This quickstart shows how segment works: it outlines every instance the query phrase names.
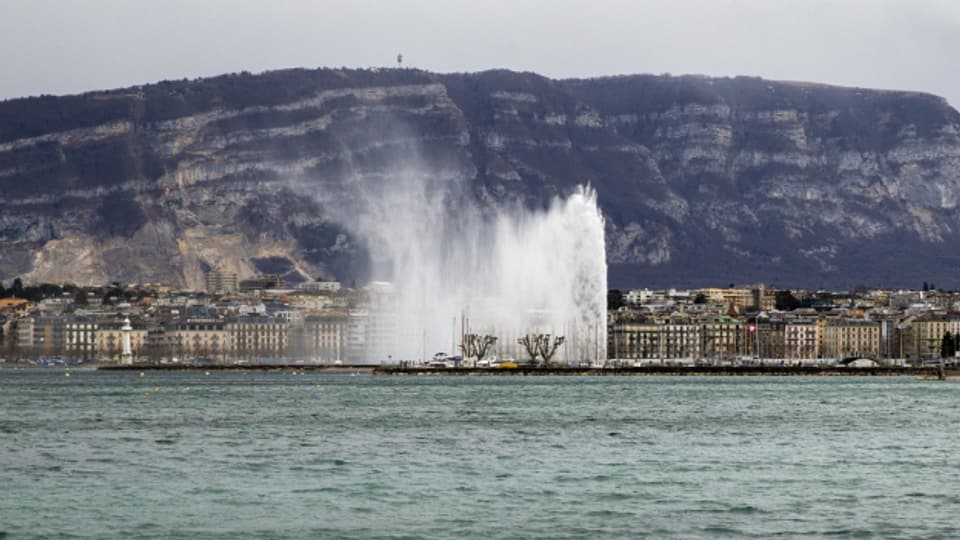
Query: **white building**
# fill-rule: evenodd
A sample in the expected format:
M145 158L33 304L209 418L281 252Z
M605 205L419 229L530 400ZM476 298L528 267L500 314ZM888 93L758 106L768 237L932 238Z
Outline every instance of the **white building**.
M814 359L818 357L819 330L819 326L812 321L799 321L786 324L784 331L785 347L785 356L789 359Z
M647 289L635 289L627 292L624 297L625 301L629 304L634 305L639 305L648 303L654 298L654 291Z
M297 285L296 289L308 292L334 292L341 289L341 285L339 281L314 281L312 282L304 282Z

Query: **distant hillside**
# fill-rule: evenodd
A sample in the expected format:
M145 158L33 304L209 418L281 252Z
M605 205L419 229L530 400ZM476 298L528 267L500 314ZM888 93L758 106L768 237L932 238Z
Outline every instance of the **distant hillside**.
M761 281L783 285L848 287L858 283L917 286L923 280L958 288L960 213L960 115L938 96L742 78L673 77L644 75L578 80L552 80L534 74L497 71L469 74L436 74L413 70L293 70L161 83L76 96L17 99L0 102L0 281L20 275L32 281L161 282L200 288L203 272L217 266L245 275L279 271L292 280L321 276L365 280L369 258L362 240L334 215L345 185L394 175L399 154L439 182L462 181L484 206L519 200L536 207L588 180L597 190L606 218L611 286L703 285Z

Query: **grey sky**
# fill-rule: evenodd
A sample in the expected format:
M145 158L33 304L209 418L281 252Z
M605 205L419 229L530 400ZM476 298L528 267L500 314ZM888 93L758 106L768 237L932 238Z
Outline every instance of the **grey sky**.
M57 94L243 70L256 71L299 66L392 66L401 51L407 65L435 71L473 71L499 67L535 71L551 77L582 77L626 73L699 73L711 75L756 75L776 79L803 80L869 87L921 90L946 96L954 106L960 105L960 0L804 0L800 1L668 0L661 1L591 0L442 0L278 0L257 2L238 0L0 0L0 98L46 93Z

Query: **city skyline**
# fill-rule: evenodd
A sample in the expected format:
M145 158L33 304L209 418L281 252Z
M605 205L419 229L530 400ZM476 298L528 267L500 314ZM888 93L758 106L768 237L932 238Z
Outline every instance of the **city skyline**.
M556 355L552 367L590 365L596 367L706 366L829 367L859 359L877 368L919 367L945 359L952 362L960 342L960 293L936 290L925 282L920 290L858 289L835 292L769 288L762 285L689 289L635 289L623 292L611 290L607 296L607 316L602 338L608 346L600 359L583 358L566 346L567 333L536 324L513 328L474 329L466 310L450 330L448 350L421 349L413 356L397 354L403 339L397 322L404 317L397 289L380 282L358 289L342 288L337 281L325 281L288 285L274 275L241 280L229 272L209 272L206 292L181 291L160 287L57 288L13 288L0 292L0 355L12 363L66 361L113 365L134 364L143 366L370 365L397 364L442 367L495 367L505 363L536 363L528 345L536 339L545 343L554 335ZM484 339L490 347L487 357L469 344ZM131 354L120 355L125 342Z

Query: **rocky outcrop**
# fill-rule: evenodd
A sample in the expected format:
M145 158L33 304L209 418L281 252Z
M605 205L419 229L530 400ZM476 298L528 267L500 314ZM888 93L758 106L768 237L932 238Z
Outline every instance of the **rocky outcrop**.
M162 282L200 289L204 272L215 267L235 270L243 277L264 271L283 272L290 281L320 276L366 280L371 254L349 223L352 198L397 174L416 174L484 205L524 204L537 207L587 181L595 187L607 221L607 250L612 285L702 285L754 281L812 287L859 284L916 285L923 280L954 287L958 257L951 249L960 237L960 115L940 98L924 94L844 88L746 78L635 76L581 80L551 80L532 74L501 71L446 75L414 71L287 70L257 75L241 74L72 96L31 98L0 103L0 280L20 275L31 281Z

